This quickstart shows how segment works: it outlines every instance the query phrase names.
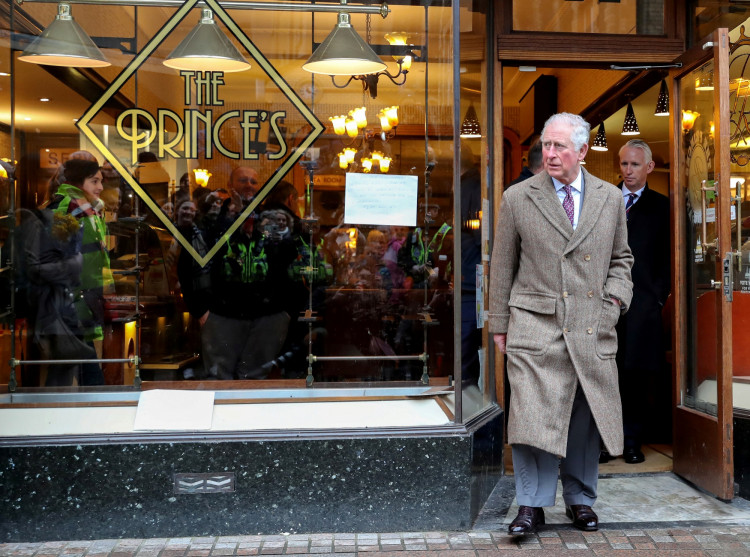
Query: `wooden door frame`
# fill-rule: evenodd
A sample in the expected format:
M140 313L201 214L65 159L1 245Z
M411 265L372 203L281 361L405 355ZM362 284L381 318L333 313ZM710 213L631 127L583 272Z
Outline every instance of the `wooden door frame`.
M686 323L689 291L685 271L689 262L687 254L692 252L684 244L687 229L685 199L681 185L685 183L685 169L681 162L681 124L677 109L682 107L680 89L675 83L711 58L704 55L702 47L698 46L679 59L683 64L683 68L672 71L673 83L670 112L670 148L672 155L672 163L676 168L671 177L670 200L672 215L672 289L674 304L672 348L674 353L673 382L673 470L677 474L724 500L732 500L734 490L732 411L732 343L731 303L727 301L721 291L716 291L717 339L717 416L713 417L682 405L682 391L687 375L688 343ZM714 89L715 153L729 154L729 96L722 94L721 85ZM728 29L716 29L709 39L714 45L723 44L725 48L714 49L714 84L728 83L729 62L728 57ZM731 221L717 210L718 244L716 278L721 279L721 263L724 253L731 250ZM730 199L730 162L728 157L714 157L714 172L719 174L718 200Z

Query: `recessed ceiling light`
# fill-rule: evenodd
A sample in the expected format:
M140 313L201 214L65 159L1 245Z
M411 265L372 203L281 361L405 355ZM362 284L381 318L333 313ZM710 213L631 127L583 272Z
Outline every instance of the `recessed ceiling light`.
M519 71L522 72L535 72L536 70L536 66L519 66Z
M11 75L10 73L4 72L0 72L0 77L7 77Z
M48 98L43 97L43 98L38 99L42 102L48 102L51 100Z
M30 121L32 119L29 117L24 117L23 119L26 121Z

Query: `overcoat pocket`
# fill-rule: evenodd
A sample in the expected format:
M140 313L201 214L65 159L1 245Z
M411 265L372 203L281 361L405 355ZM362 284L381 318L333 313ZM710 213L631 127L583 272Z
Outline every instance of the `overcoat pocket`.
M617 334L615 328L620 316L620 310L619 306L609 299L604 299L602 305L597 332L596 352L599 357L603 359L612 359L616 357L618 347Z
M506 349L508 353L524 353L534 355L542 355L547 351L557 328L555 315L556 311L556 297L550 294L535 292L522 291L512 294L509 301L510 313Z

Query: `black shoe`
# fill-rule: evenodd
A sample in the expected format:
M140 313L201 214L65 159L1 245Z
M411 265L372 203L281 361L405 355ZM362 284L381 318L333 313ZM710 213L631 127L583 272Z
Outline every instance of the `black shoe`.
M511 523L508 528L509 535L523 535L535 533L538 526L545 524L544 512L541 507L520 506L517 516Z
M645 456L639 448L629 447L624 449L623 458L626 463L633 464L644 462Z
M613 458L607 450L602 450L600 451L599 462L600 464L604 464L608 462L613 459Z
M580 530L587 531L598 531L598 517L589 505L571 505L566 507L566 515L573 520L573 525Z

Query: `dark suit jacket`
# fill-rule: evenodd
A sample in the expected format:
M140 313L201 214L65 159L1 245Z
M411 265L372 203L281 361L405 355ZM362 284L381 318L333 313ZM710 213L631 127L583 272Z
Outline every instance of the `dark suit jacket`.
M647 185L640 199L632 206L627 223L628 240L634 259L632 271L633 297L629 311L622 316L618 324L618 365L620 371L651 372L660 370L663 364L666 339L663 330L661 313L670 291L670 214L668 197L649 189Z

